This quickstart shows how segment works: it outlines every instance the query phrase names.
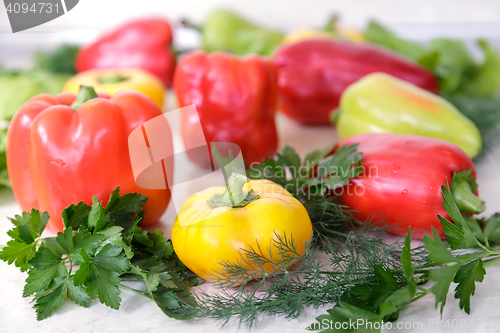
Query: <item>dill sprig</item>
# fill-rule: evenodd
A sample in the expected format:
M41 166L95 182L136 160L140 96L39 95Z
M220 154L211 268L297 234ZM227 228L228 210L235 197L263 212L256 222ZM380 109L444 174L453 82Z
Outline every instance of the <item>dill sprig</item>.
M260 315L281 316L288 318L295 318L302 314L307 307L317 307L327 304L334 304L345 298L353 287L369 283L375 280L375 267L379 266L394 271L401 270L400 256L402 244L399 240L392 243L385 243L381 233L362 231L352 231L348 238L335 236L339 243L330 242L330 247L322 250L310 243L306 247L306 255L300 256L292 236L276 235L272 245L265 250L259 247L249 249L241 252L241 260L237 263L222 263L220 268L211 280L219 287L213 294L203 291L195 293L197 307L191 309L195 317L217 319L224 324L234 317L242 325L249 327L255 326ZM427 253L420 247L412 250L413 260L419 263L427 263ZM279 252L278 260L269 255L272 246ZM247 281L236 287L232 284L227 284L228 280ZM274 267L269 273L263 273L261 267ZM288 264L300 258L300 262L287 268ZM244 264L249 265L252 269L247 269Z

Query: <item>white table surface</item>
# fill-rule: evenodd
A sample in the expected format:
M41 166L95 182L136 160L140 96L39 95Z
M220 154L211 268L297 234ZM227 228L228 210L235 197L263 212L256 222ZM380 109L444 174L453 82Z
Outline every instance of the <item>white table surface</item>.
M220 328L220 323L207 319L186 322L174 320L164 315L153 301L127 290L122 290L122 305L118 311L109 308L96 301L92 302L90 308L83 308L67 300L49 319L37 322L30 298L22 298L22 291L27 274L20 272L18 268L0 261L0 332L94 332L101 333L122 332L180 332L184 333L197 332L247 332L245 327L238 328L238 322L232 321ZM471 315L466 314L458 308L458 303L450 292L442 318L434 306L435 298L431 295L411 305L402 311L398 322L412 329L394 328L385 332L500 332L500 265L489 267L483 283L477 284L476 293L471 302ZM291 145L303 156L311 150L320 149L333 144L338 140L334 127L303 127L279 114L278 123L280 146ZM476 165L481 196L488 205L487 215L500 210L500 177L498 165L500 161L500 153L491 152L486 158ZM305 327L314 322L316 316L325 313L326 308L308 309L304 315L294 321L281 318L263 317L253 332L305 332ZM9 238L6 233L13 225L6 219L21 212L10 190L1 190L0 195L0 244L5 245ZM170 205L157 227L165 231L168 237L175 218L175 209ZM168 109L176 108L170 93ZM175 140L179 139L178 126L173 126ZM186 168L186 173L196 167L190 164ZM204 288L212 288L204 284Z

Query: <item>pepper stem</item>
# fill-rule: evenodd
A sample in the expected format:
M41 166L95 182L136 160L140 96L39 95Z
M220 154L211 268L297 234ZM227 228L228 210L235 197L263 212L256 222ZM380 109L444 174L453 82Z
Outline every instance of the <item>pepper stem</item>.
M243 191L243 187L249 180L246 176L236 173L232 173L228 181L225 192L222 194L215 194L212 198L207 201L213 208L224 206L235 208L241 208L258 199L259 195L252 190L248 191Z
M181 22L182 26L198 31L200 33L204 32L203 31L203 27L199 25L197 25L193 23L187 19L182 19Z
M79 92L75 101L71 104L71 108L75 110L75 111L83 104L87 101L99 97L92 86L85 86L81 85L80 88Z
M458 208L462 211L471 213L476 214L480 214L486 210L486 206L484 201L477 197L474 193L477 188L477 184L472 176L472 169L468 169L468 170L457 172L453 176L451 186L452 194L456 203Z
M98 80L100 84L110 84L123 82L128 80L130 78L119 74L115 74L113 75L100 76Z
M338 119L340 115L341 111L340 107L335 109L330 113L330 122L335 125L338 121Z

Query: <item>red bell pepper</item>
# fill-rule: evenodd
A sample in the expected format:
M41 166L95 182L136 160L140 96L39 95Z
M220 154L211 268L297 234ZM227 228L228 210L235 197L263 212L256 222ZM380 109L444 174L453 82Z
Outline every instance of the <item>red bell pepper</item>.
M77 72L81 72L89 69L102 68L140 68L148 71L162 80L166 87L170 87L176 62L174 53L171 48L172 38L171 28L168 22L162 19L142 19L125 24L106 34L94 42L83 47L78 53L75 64Z
M382 223L390 227L390 231L400 235L405 235L410 225L414 232L413 237L421 238L426 233L432 235L431 227L435 228L441 237L445 236L437 215L449 218L442 204L441 186L449 183L458 207L462 210L471 213L481 213L485 208L484 202L475 195L477 185L475 183L476 172L473 163L466 153L456 146L445 141L426 137L395 134L361 134L341 141L339 145L359 144L358 151L363 153L362 163L363 171L358 178L351 179L349 184L339 193L342 203L354 210L355 217L361 220L369 220L373 223Z
M145 122L162 114L160 110L149 97L137 91L125 90L116 94L111 98L98 98L86 87L80 91L79 100L87 94L92 98L78 107L74 103L76 96L70 93L63 93L53 96L42 94L31 98L14 116L9 126L7 137L7 164L14 194L19 204L25 212L33 208L48 212L50 216L49 227L54 230L62 230L63 225L61 213L67 206L83 201L88 204L92 205L92 196L97 195L100 201L106 204L110 194L119 185L121 193L138 192L150 197L145 206L146 212L142 223L149 224L158 221L168 205L171 193L167 190L146 190L137 186L134 179L128 149L128 137L131 131Z
M219 52L208 54L201 51L197 51L189 54L180 61L175 73L173 86L179 103L181 107L193 104L197 107L198 114L207 143L212 142L229 142L237 144L241 149L246 165L271 157L277 150L277 132L274 118L277 105L277 79L276 70L272 62L256 56L249 56L241 59L235 56ZM182 136L186 146L197 138L192 134L198 119L183 114L181 121L182 131ZM188 157L195 163L204 167L209 167L199 157L188 150Z
M283 113L303 124L329 124L329 114L338 107L341 94L348 86L368 74L375 72L384 72L414 84L431 92L438 92L439 87L437 79L428 71L422 67L388 51L366 44L356 44L333 40L309 40L282 47L275 55L275 61L278 67L278 74L279 94L281 98L281 109Z

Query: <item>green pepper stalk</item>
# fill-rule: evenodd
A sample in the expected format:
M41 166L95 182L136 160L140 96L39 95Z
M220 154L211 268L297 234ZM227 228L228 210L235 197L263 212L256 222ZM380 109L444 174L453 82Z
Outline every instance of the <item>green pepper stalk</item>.
M75 101L71 104L71 108L75 110L76 110L83 104L89 100L96 98L98 98L98 96L93 87L89 86L84 86L82 85Z
M241 208L258 199L259 195L252 190L248 191L243 191L243 187L249 180L246 176L236 173L232 173L228 181L225 192L222 194L215 194L212 198L208 200L208 203L214 208L225 206L236 208Z

